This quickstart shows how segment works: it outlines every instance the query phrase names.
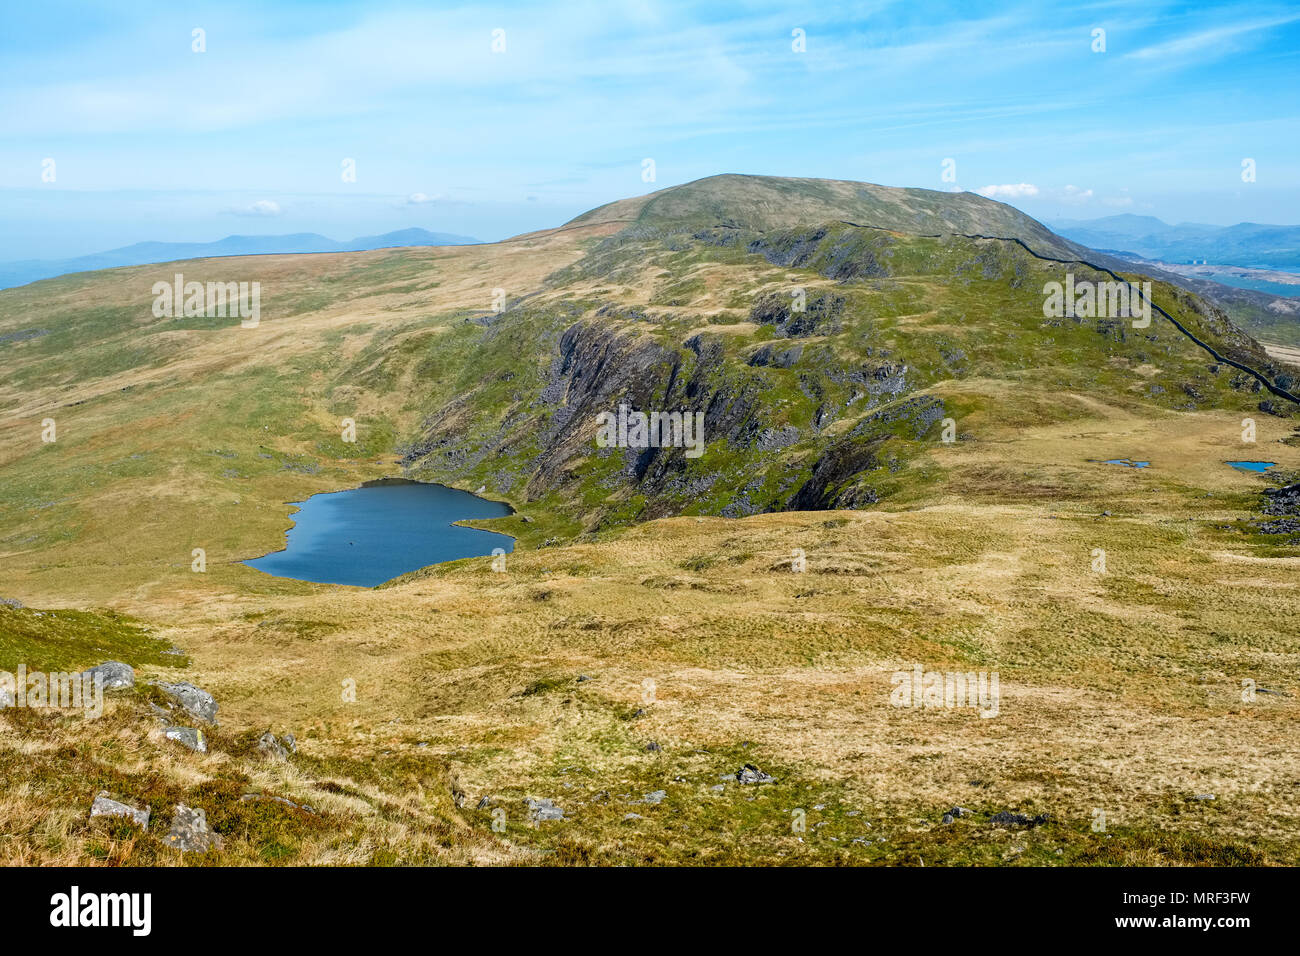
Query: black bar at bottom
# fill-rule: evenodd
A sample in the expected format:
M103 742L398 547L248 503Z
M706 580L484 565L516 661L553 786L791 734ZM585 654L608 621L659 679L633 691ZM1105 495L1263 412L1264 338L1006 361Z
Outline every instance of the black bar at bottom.
M1219 944L1276 935L1292 927L1297 871L1293 869L741 869L237 869L195 868L132 870L46 868L0 870L8 937L12 945L30 936L114 937L128 944L183 941L204 945L258 941L259 948L279 940L336 946L351 939L375 943L375 933L465 930L509 937L523 933L596 940L601 926L652 934L676 924L708 940L710 924L722 934L783 933L796 928L807 937L896 927L910 937L972 941L987 932L987 942L1031 932L1055 933L1060 940L1122 939L1185 941L1194 936Z

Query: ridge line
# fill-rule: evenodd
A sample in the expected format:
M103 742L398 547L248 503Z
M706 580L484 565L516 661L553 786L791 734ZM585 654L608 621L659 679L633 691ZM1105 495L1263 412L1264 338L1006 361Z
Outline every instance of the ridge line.
M1261 373L1246 365L1226 357L1195 335L1150 298L1149 302L1152 308L1166 319L1187 338L1220 362L1249 374L1275 395L1300 405L1300 397L1276 385ZM1005 237L974 234L952 233L965 238L1014 242L1038 260L1067 264L1081 264L1110 276L1118 282L1123 282L1141 301L1144 297L1140 288L1110 269L1079 258L1065 259L1039 254L1018 237ZM895 232L882 227L864 225L845 220L838 220L853 227ZM920 234L921 238L943 238L943 234Z

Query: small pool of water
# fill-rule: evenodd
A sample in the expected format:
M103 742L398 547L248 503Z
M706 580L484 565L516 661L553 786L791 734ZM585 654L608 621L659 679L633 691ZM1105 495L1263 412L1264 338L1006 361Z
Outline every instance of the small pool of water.
M497 548L510 553L515 540L507 535L452 525L454 521L502 517L513 513L509 506L441 485L398 479L381 479L350 490L314 495L298 504L284 549L242 563L272 575L314 582L372 587L420 567L467 557L488 556Z
M1207 274L1199 272L1198 277L1203 278L1226 285L1284 297L1300 297L1300 285L1234 275L1229 273L1216 272Z
M1118 459L1104 460L1103 463L1135 468L1145 468L1150 465L1150 461L1140 461L1126 458L1124 459Z
M1239 470L1261 473L1265 472L1270 468L1274 467L1277 463L1268 461L1241 461L1230 461L1226 463Z

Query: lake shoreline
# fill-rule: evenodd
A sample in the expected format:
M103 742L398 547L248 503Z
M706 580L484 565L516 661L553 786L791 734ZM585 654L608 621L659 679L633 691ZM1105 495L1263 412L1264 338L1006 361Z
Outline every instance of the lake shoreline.
M499 535L510 541L509 547L490 552L513 553L518 538L506 532L465 523L500 520L519 513L512 502L492 499L451 485L396 476L383 476L346 488L315 492L302 499L284 502L290 509L281 547L235 562L271 576L313 584L374 588L414 571L472 557L484 557L481 544L473 544L481 534ZM345 510L342 496L354 496L360 492L381 489L426 489L435 496L429 501L413 502L408 495L389 496L387 503L371 498L361 502L351 497ZM451 518L445 511L473 510L474 504L501 508L499 513ZM345 535L347 549L363 544L356 552L341 549ZM317 505L309 519L303 516L313 502ZM380 572L389 576L375 581Z

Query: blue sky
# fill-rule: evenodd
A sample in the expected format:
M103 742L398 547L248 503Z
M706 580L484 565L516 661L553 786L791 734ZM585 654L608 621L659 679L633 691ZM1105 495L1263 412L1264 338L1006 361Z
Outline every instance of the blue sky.
M1042 219L1089 218L1129 211L1177 222L1300 222L1300 11L1295 4L894 2L778 4L660 2L656 0L481 5L297 2L194 4L172 2L66 3L5 3L0 32L0 259L78 255L143 240L206 241L232 233L320 232L340 239L415 226L494 239L558 223L600 203L721 172L844 178L896 185L983 190ZM1256 160L1256 182L1241 181L1245 158ZM205 30L206 53L192 51L194 28ZM645 157L656 163L656 183L641 180ZM343 160L356 160L356 182L341 179ZM956 183L941 179L944 159L955 160ZM493 30L504 30L505 51L492 51ZM795 29L805 32L806 52L792 50ZM45 159L54 159L54 182L41 181ZM1105 30L1105 52L1094 52L1096 29Z

